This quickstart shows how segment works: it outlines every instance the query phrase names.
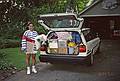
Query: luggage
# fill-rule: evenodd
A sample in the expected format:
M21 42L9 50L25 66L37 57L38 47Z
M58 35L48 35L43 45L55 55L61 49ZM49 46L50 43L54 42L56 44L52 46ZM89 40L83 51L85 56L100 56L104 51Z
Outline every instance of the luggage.
M48 41L48 53L55 53L53 54L58 53L58 40L56 39L51 39L49 40Z
M70 41L77 43L77 44L81 42L81 40L79 35L80 34L76 32L72 32L71 36L72 34L72 40Z
M73 54L74 52L74 47L68 47L68 54Z
M59 49L58 53L61 54L68 54L68 48L59 48Z
M48 53L50 53L57 54L58 52L58 48L48 48Z
M73 39L72 38L71 33L69 32L56 32L58 37L58 39L63 40Z
M49 41L48 39L48 44L49 48L58 48L58 40L56 39L50 39Z
M78 54L79 51L77 46L81 41L80 36L78 32L54 32L54 34L52 34L48 37L49 41L48 39L48 53L61 54ZM49 39L50 37L52 39Z
M67 40L58 40L58 44L59 48L67 48Z
M69 42L68 45L70 47L75 47L76 46L75 42Z
M58 40L58 46L59 48L58 53L61 54L68 54L67 44L67 40Z

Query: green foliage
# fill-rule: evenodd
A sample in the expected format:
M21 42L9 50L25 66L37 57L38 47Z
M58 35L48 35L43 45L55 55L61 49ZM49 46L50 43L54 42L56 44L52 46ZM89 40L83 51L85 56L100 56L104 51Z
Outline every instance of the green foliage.
M77 6L78 8L78 12L81 12L86 6L86 4L90 1L88 0L78 0L80 1L76 1Z
M11 48L18 47L20 44L21 43L17 40L5 39L1 39L0 37L0 47L1 49L6 48L8 48L13 47Z
M2 53L3 54L4 52L5 56L4 57L5 57L5 60L8 60L6 61L8 65L8 64L13 67L13 66L17 68L17 70L21 70L21 69L24 69L26 67L26 64L25 64L25 54L24 53L20 51L20 48L6 48L6 49L0 49L0 52L2 52L0 54ZM39 54L36 55L36 60L37 60L37 62L39 62L39 59L38 56L39 56ZM0 59L3 60L3 59ZM32 61L31 64L32 64ZM1 55L0 56L1 56Z
M78 12L82 11L85 7L86 3L90 0L3 0L2 4L1 2L0 5L0 12L1 10L0 17L0 37L10 38L14 39L19 36L17 35L22 35L23 33L26 29L26 22L28 21L32 21L34 23L35 27L38 32L43 32L43 33L47 32L43 29L43 27L38 24L37 20L37 16L41 14L52 13L54 13L65 12L67 7L70 6L74 7L75 10L77 7Z
M24 55L21 51L20 53L20 48L7 48L5 49L1 49L0 51L5 53L6 55L5 59L7 60L10 65L10 66L14 66L15 67L19 70L23 69L25 66L25 53Z
M7 59L6 60L6 55L8 55L4 52L1 52L0 50L0 70L5 70L9 69L11 65Z

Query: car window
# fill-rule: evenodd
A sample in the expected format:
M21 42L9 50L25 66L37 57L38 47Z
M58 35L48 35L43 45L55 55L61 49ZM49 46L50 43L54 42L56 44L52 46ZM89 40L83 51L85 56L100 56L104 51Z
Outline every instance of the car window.
M96 38L97 38L97 37L96 33L91 31L92 32L90 32L86 34L83 33L87 42Z
M81 21L78 21L74 16L68 15L70 16L55 16L47 17L43 17L41 18L48 27L53 28L77 28L79 26L80 22Z

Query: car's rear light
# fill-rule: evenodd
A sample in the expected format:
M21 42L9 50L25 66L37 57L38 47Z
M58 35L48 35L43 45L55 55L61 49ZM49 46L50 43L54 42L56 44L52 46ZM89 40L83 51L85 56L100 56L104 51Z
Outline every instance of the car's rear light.
M46 47L47 46L43 45L40 47L40 51L46 51Z
M80 44L79 48L79 52L86 52L86 46L84 44Z

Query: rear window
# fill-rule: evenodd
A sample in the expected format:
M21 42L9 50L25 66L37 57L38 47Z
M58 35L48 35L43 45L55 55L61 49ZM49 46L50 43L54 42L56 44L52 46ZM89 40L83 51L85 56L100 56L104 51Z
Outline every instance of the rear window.
M41 17L41 18L48 27L53 28L77 28L79 26L80 22L81 21L79 21L74 17L76 16L70 15L66 16L55 16L45 17Z

